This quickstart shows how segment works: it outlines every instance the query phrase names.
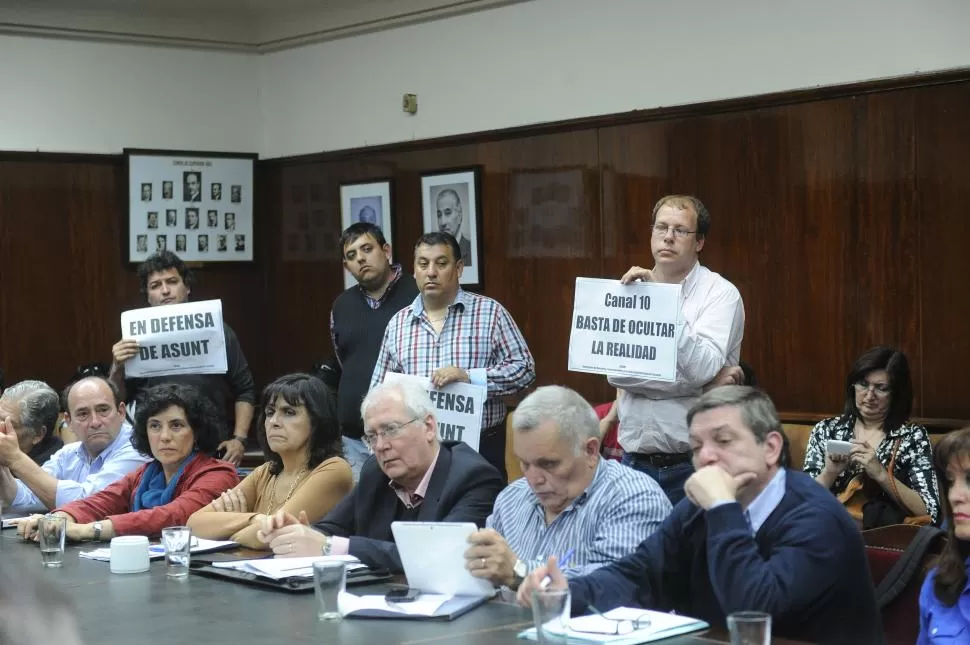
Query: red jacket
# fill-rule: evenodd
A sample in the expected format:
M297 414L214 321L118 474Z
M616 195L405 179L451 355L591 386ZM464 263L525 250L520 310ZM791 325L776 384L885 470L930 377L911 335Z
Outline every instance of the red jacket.
M223 492L236 486L239 482L237 471L232 465L200 453L186 466L177 483L173 500L168 504L131 513L133 498L149 464L144 465L97 493L57 509L71 516L79 525L101 520L111 520L115 535L159 535L164 527L185 525L190 515L208 504Z

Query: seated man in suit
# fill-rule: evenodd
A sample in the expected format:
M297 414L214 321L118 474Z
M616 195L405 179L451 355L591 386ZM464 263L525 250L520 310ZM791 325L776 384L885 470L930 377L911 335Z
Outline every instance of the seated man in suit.
M657 483L644 473L600 457L599 424L595 411L576 391L560 386L542 386L525 398L512 415L513 447L525 475L500 492L486 528L470 536L465 565L474 576L488 579L496 585L516 589L530 569L545 562L547 557L572 551L567 577L583 575L633 552L642 540L656 531L671 511L670 501Z
M63 446L63 442L56 433L60 407L59 397L51 387L42 381L26 380L17 383L2 391L0 398L0 424L6 423L6 430L14 432L18 445L18 451L27 455L34 463L41 465ZM4 426L0 425L0 433Z
M362 467L358 485L326 516L311 528L304 519L281 512L266 518L259 536L279 556L303 556L351 554L369 566L399 572L403 570L390 527L392 521L473 522L482 527L492 510L495 499L504 484L499 472L476 452L461 442L439 441L435 409L426 390L412 381L378 385L367 394L361 406L364 429L363 439L374 454Z
M620 606L642 607L697 617L723 629L728 614L746 609L771 613L773 635L819 643L883 643L883 635L862 537L842 505L804 473L787 470L788 457L782 429L774 405L763 391L743 386L724 386L704 393L688 412L689 440L696 472L685 482L685 496L657 532L642 542L635 552L588 575L567 581L552 557L519 586L519 603L530 605L531 594L549 574L552 588L570 588L573 615L584 613L593 605L602 612Z
M82 379L67 388L65 395L68 423L79 441L68 444L56 452L40 467L21 450L10 425L16 428L18 421L8 416L4 424L0 411L0 500L5 509L23 510L54 509L98 492L150 460L139 453L131 443L132 428L125 422L125 407L115 386L103 377L95 376ZM48 413L57 418L57 396L52 392L45 395L49 399L53 393L53 407Z

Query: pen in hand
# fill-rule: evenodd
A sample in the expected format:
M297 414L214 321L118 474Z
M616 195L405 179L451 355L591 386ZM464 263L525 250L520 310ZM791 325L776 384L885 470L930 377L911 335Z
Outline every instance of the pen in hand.
M574 550L575 549L571 548L566 551L566 553L558 560L557 564L561 570L564 570L573 554ZM539 587L542 589L546 589L551 582L551 577L547 574L540 583Z

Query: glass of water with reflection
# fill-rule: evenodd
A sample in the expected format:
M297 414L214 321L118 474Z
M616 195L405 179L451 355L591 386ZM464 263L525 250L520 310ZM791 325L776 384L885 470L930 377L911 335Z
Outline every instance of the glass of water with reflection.
M161 542L165 549L166 571L166 576L182 580L188 576L191 556L191 528L184 526L163 528Z

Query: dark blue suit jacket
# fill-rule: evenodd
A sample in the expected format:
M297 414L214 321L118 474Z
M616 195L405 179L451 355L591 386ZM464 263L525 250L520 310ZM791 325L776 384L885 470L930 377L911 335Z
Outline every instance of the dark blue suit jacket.
M830 492L802 472L786 472L786 492L781 501L753 538L740 505L732 502L704 512L684 498L656 533L644 540L633 554L583 577L570 581L574 615L586 612L590 604L602 612L618 606L640 606L699 618L723 629L728 614L746 609L771 613L773 635L818 643L884 643L884 639L862 536L845 509Z
M389 480L372 455L363 465L358 485L326 516L313 526L326 534L350 538L349 553L372 568L386 568L393 572L403 571L390 526L396 515L404 506L389 485ZM475 451L462 442L442 441L437 461L423 501L419 507L416 521L429 522L473 522L481 527L492 510L495 499L505 484L497 470Z

